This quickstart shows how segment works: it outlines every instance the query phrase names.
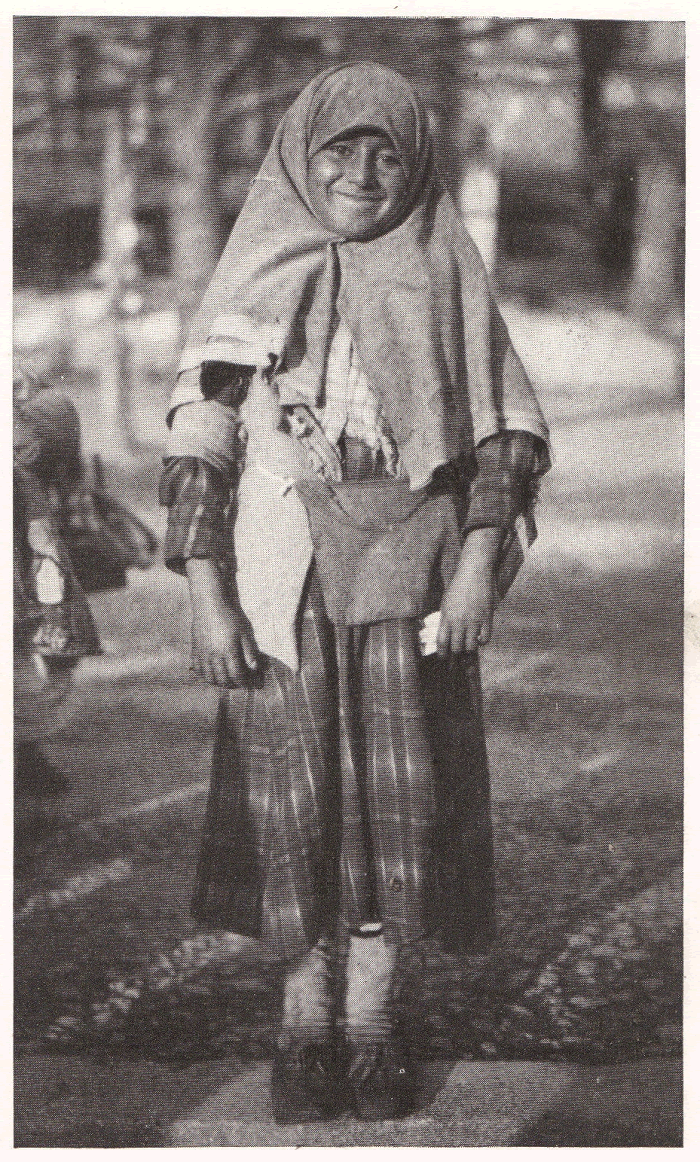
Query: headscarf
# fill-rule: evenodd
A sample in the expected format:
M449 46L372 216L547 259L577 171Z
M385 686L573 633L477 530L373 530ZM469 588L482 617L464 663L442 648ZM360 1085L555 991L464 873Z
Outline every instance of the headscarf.
M452 199L436 178L427 115L408 82L391 70L370 62L328 69L305 87L283 118L202 301L181 360L180 372L190 372L208 358L242 362L277 362L282 371L277 380L281 394L320 406L335 310L349 330L362 367L380 399L414 489L424 486L437 466L464 453L485 438L506 429L524 429L546 440L549 435L535 396L491 296L483 263L464 229ZM385 134L400 157L409 184L400 215L382 234L367 241L353 241L334 234L311 212L308 185L308 159L337 136L357 129ZM190 375L174 393L173 406L202 396L186 385ZM241 332L246 332L241 356Z
M15 360L13 371L13 446L15 463L32 468L44 476L55 477L57 470L64 481L78 481L82 475L80 425L78 413L72 401L43 381L34 371Z

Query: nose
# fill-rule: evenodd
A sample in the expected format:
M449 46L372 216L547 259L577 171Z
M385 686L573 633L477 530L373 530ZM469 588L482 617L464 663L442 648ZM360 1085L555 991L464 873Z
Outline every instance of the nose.
M375 159L371 148L363 144L354 151L348 165L347 175L349 180L362 187L370 187L376 184L377 178Z

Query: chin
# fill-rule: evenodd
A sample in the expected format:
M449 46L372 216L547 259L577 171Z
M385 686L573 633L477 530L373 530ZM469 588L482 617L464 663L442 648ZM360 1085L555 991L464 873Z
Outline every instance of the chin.
M351 222L346 221L343 225L343 232L348 239L361 241L370 238L375 235L382 232L384 228L383 222L375 220L370 221L364 220L355 220Z
M351 241L361 241L368 240L376 234L381 232L380 228L375 225L371 227L359 227L351 230L347 229L344 233L346 238Z

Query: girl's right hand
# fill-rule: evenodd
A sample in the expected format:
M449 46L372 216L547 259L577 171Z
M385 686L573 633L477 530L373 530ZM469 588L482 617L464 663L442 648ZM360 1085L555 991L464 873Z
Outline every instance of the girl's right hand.
M192 622L192 669L207 682L222 687L238 687L250 684L251 674L259 670L259 657L251 625L240 606L226 598L217 568L209 560L187 560L186 569L190 584L193 615Z
M194 610L192 625L192 669L207 682L222 687L238 687L250 684L250 672L258 669L258 654L250 624L242 611L224 606L218 609Z

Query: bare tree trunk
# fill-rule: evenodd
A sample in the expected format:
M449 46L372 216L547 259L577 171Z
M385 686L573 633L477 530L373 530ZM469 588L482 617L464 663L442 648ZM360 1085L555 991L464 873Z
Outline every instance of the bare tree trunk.
M652 325L663 325L664 316L679 306L677 259L679 247L679 234L683 220L683 191L672 166L660 159L638 166L638 199L636 221L636 242L629 298L631 308Z
M130 422L130 407L132 387L132 359L119 311L124 287L125 265L130 252L124 232L133 224L133 182L124 161L122 112L118 105L106 108L102 167L103 179L103 194L101 212L102 251L107 277L108 307L105 323L104 350L100 368L100 388L101 406L109 437L110 452L117 450L132 455L137 445Z
M253 61L259 45L261 21L246 22L233 43L230 39L232 21L206 17L171 20L163 45L171 65L176 84L168 143L174 174L169 196L169 226L174 277L183 332L197 307L219 257L219 210L213 192L213 147L222 97L229 93L241 72Z
M218 259L218 211L211 194L210 151L210 138L212 130L211 109L201 108L195 117L190 119L171 135L171 156L175 164L175 176L169 190L169 224L173 270L177 292L181 323L185 327L197 307Z
M678 397L682 399L684 390L684 321L681 271L678 266L682 263L682 245L680 237L684 222L684 190L677 170L670 162L660 159L638 166L638 199L635 226L636 237L628 301L629 308L648 327L676 345L675 386Z
M454 19L437 19L429 23L433 26L429 51L421 53L421 77L423 88L431 105L433 116L437 166L443 180L454 197L458 198L462 176L462 164L458 139L461 127L462 84L458 74L464 50L464 40L458 21Z

